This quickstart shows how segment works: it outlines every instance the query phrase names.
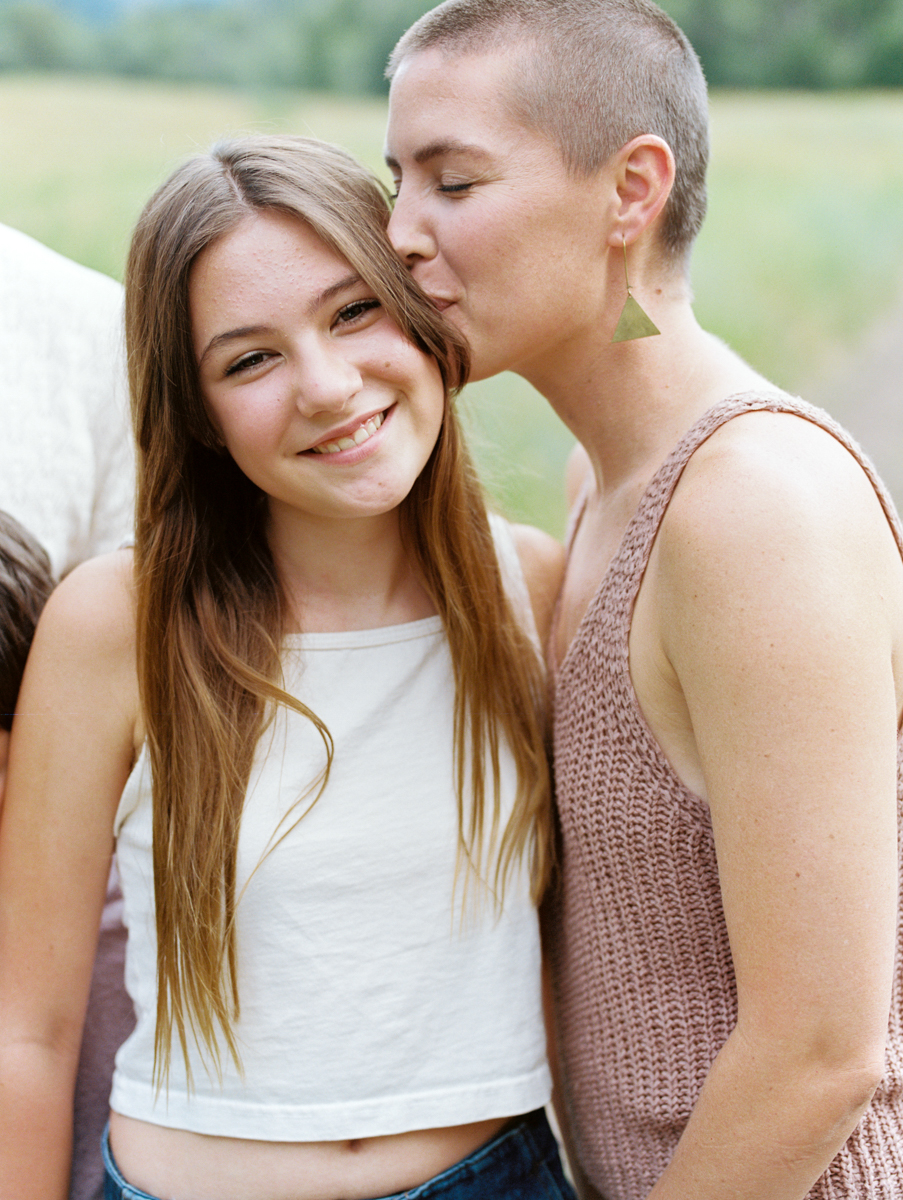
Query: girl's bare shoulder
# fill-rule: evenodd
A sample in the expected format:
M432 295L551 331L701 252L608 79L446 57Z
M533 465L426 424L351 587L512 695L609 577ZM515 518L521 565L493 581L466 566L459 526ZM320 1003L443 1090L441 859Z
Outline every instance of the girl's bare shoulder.
M43 683L46 695L55 689L69 692L74 686L87 698L89 694L109 696L137 719L137 700L135 595L131 550L121 550L84 562L64 578L51 595L39 621L26 672L26 684L32 678Z
M135 629L135 597L132 550L123 549L88 560L76 567L57 585L48 602L40 622L44 635L56 634L70 638L76 634L84 649L111 651L134 647Z

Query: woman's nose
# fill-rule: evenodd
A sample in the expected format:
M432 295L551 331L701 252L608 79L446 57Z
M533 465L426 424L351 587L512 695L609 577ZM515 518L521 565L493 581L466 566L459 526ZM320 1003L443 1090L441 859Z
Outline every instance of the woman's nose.
M400 186L388 227L389 238L398 254L409 267L413 267L417 262L435 258L437 248L433 237L428 229L419 206L410 190Z

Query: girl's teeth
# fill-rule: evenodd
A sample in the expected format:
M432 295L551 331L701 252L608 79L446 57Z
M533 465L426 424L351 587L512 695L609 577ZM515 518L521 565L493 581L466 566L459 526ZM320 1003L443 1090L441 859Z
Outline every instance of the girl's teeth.
M383 422L385 416L381 413L368 420L357 429L352 436L342 438L335 441L327 442L313 448L316 453L325 454L331 454L352 448L363 443L377 431Z

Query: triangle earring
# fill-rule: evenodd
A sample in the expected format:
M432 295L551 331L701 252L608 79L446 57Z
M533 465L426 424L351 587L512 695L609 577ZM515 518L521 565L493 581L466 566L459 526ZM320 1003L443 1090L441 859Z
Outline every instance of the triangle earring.
M622 242L624 257L625 280L627 291L627 297L612 339L612 343L638 339L650 336L660 335L660 331L654 324L638 303L632 296L627 269L627 258L626 241L622 236Z

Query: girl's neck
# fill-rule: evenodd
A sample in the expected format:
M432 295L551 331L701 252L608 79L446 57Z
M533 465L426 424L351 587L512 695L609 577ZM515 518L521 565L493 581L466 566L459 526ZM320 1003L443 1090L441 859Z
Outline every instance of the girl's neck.
M380 516L335 520L285 513L272 505L267 533L277 570L289 607L288 631L329 632L375 628L403 624L434 615L435 609L403 545L398 510Z

